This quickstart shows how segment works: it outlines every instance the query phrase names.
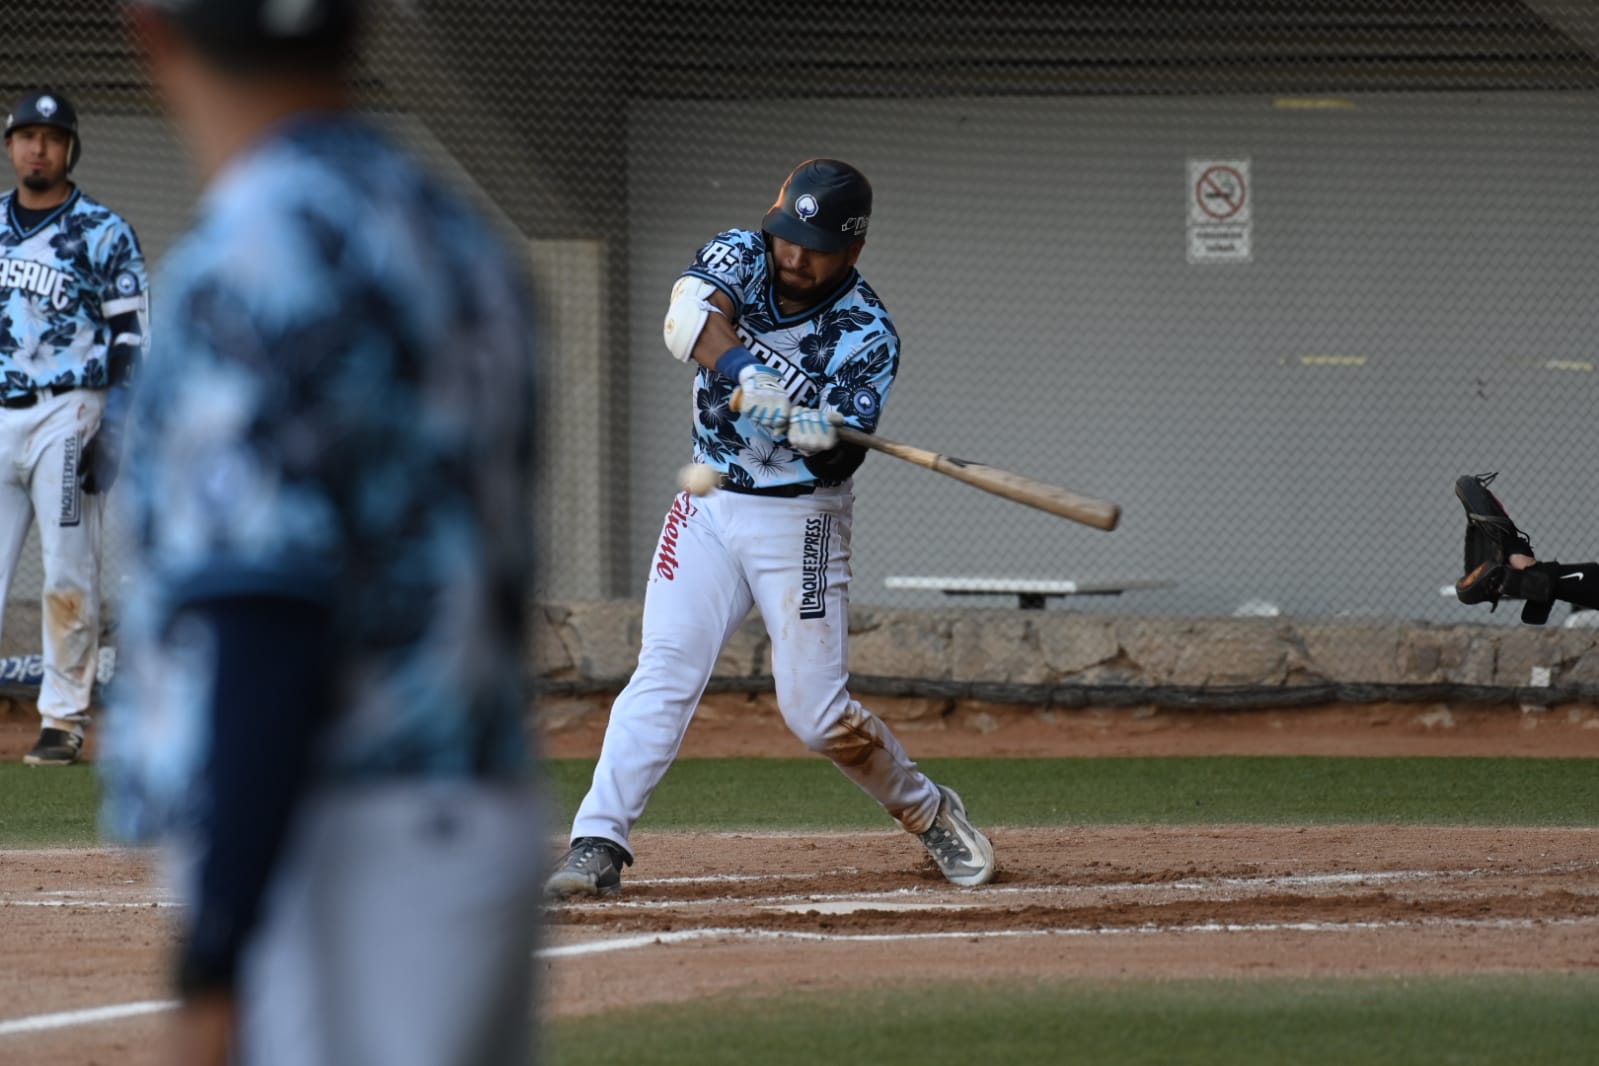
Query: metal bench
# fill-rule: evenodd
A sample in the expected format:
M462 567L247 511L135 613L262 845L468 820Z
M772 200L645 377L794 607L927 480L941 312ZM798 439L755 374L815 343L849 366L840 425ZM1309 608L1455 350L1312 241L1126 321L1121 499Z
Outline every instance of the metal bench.
M884 579L885 588L897 589L932 590L949 595L1016 595L1018 607L1025 609L1044 609L1048 598L1082 595L1119 595L1127 591L1174 587L1178 583L1174 580L1149 578L1065 579L989 578L983 577L889 576Z

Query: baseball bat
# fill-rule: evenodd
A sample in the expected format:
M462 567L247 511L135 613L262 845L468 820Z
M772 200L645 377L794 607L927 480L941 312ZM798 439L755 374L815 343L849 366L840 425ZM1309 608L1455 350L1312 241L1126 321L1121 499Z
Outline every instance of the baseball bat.
M1083 495L1009 471L865 433L843 424L838 412L829 412L840 439L934 471L1000 497L1101 530L1115 530L1120 518L1120 506L1114 502ZM735 389L732 400L733 410L741 409L741 390Z

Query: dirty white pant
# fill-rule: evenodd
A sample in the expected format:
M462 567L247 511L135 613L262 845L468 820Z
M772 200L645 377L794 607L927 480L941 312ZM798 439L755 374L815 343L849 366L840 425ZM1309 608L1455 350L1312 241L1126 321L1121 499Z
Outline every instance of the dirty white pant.
M723 647L753 606L759 609L769 637L776 698L786 724L807 748L825 755L908 831L923 832L937 814L939 794L882 721L861 706L847 691L849 557L853 497L847 486L793 498L756 497L721 491L699 498L680 493L668 513L651 565L642 623L642 645L638 667L613 705L593 781L574 821L571 837L599 836L630 848L629 835L677 752ZM781 804L782 796L751 796L751 803Z
M0 603L7 602L29 529L37 518L43 565L42 618L43 679L37 704L45 726L78 731L86 724L97 662L100 622L99 558L103 497L82 492L78 472L82 445L97 429L106 403L103 391L80 389L43 399L30 409L0 408Z

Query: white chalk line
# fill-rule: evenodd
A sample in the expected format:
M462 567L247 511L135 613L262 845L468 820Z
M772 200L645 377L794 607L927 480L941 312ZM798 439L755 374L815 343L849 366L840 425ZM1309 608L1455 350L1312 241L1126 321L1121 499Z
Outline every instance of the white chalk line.
M577 957L706 939L775 940L848 943L1037 938L1042 937L1109 937L1195 933L1352 932L1405 928L1451 929L1520 929L1599 924L1599 917L1559 919L1436 919L1341 922L1205 923L1116 927L1063 927L1039 929L932 931L912 933L848 934L732 927L668 931L579 943L544 949L536 954L541 958Z
M177 908L181 904L170 900L118 901L68 899L38 899L16 900L0 900L0 907L28 907L134 909L162 909Z
M1599 863L1575 862L1534 869L1471 868L1455 870L1406 870L1242 877L1186 878L1182 880L1062 885L990 885L975 889L910 887L869 892L829 893L797 893L765 897L723 896L686 900L646 900L612 899L591 901L567 900L562 906L581 909L654 909L737 904L785 903L801 901L894 900L923 896L968 900L974 896L1090 895L1100 893L1148 893L1209 890L1220 887L1251 888L1298 888L1354 884L1435 881L1500 876L1519 877L1580 872L1599 867ZM664 887L721 883L746 884L773 881L796 881L860 875L857 867L823 872L758 874L730 874L630 879L630 885ZM52 892L53 899L0 899L0 907L108 908L112 909L175 908L182 905L174 899L112 900L78 898L73 892Z
M870 892L830 893L796 893L765 897L725 896L683 900L632 900L624 898L591 901L567 900L564 907L583 909L628 909L647 910L740 904L754 905L803 901L876 900L899 900L920 895L967 900L975 896L1047 896L1208 891L1218 888L1309 888L1355 884L1380 884L1471 879L1496 876L1520 877L1579 872L1599 866L1594 863L1567 863L1535 870L1479 868L1456 870L1411 870L1333 873L1305 875L1261 875L1253 877L1186 878L1182 880L1093 884L1015 885L990 885L975 889L911 887ZM738 875L628 880L629 885L666 887L735 881L746 883L835 876L837 872L817 875Z
M806 880L837 876L859 875L859 868L842 868L831 871L788 874L717 874L686 877L652 878L630 878L627 883L640 886L661 885L744 883L783 879Z
M665 907L718 906L734 903L789 902L807 899L826 900L849 900L894 899L912 896L969 897L973 895L1049 895L1121 892L1201 891L1218 887L1310 887L1368 882L1375 883L1479 877L1495 873L1487 868L1449 871L1414 870L1310 875L1263 875L1256 877L1189 878L1175 881L1125 882L1094 884L1013 886L993 885L975 889L909 887L871 892L829 893L804 893L762 897L725 896L686 900L644 900L612 899L596 901L567 900L565 907L615 909L656 909ZM711 884L749 884L773 881L800 881L859 875L859 869L851 868L819 873L737 874L630 879L628 885L666 887ZM52 898L0 899L0 907L108 908L113 909L170 908L182 906L173 899L114 900L82 898L70 892L52 892ZM1519 870L1510 872L1523 876L1571 871L1566 866L1533 871Z
M146 1001L21 1018L0 1022L0 1037L104 1022L162 1012L177 1007L177 1001Z

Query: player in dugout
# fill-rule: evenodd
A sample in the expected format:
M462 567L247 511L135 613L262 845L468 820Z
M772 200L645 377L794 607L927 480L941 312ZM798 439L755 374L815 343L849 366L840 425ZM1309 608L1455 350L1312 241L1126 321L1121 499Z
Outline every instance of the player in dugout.
M853 697L847 687L852 480L866 449L839 441L830 413L859 431L874 432L900 363L900 341L883 302L857 271L872 212L872 188L858 168L834 158L802 161L787 177L758 229L725 230L703 246L673 287L663 335L670 354L695 369L693 459L718 471L722 488L702 497L683 492L671 503L648 575L639 666L614 703L592 782L572 824L570 849L546 885L550 897L609 896L621 892L621 870L634 861L631 833L677 752L722 649L753 606L759 610L769 635L777 703L788 727L809 749L825 756L923 845L944 878L960 886L984 885L997 871L992 844L968 819L962 797L919 770L888 726Z

